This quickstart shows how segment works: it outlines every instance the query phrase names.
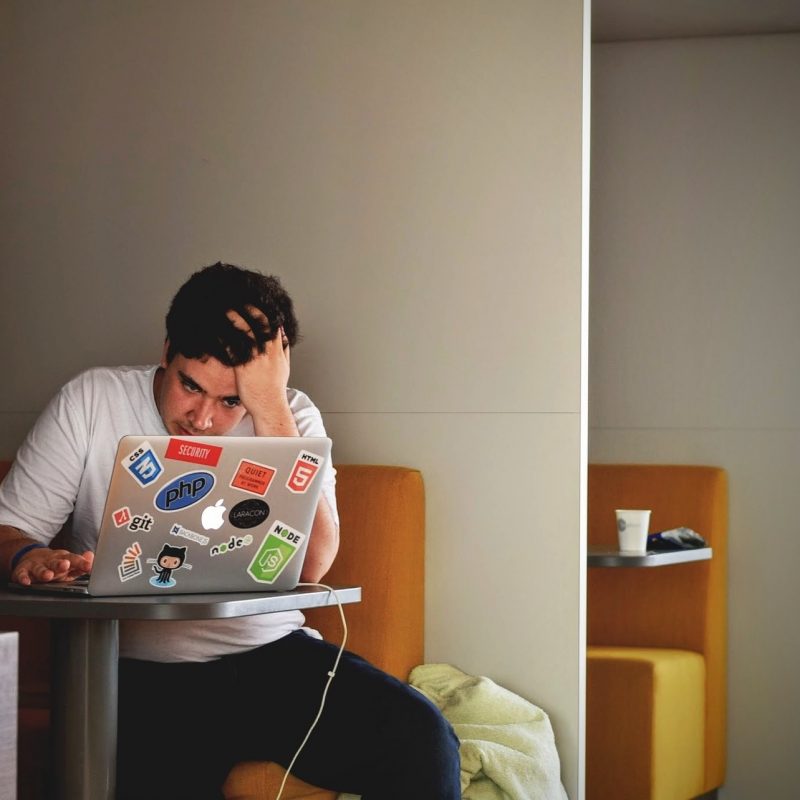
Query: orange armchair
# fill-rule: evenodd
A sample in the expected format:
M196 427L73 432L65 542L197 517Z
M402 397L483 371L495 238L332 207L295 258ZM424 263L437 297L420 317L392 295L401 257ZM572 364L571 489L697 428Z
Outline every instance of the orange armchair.
M587 800L689 800L713 791L724 783L726 757L727 538L727 477L723 469L698 466L591 464L588 477L588 544L616 547L615 508L652 508L651 532L686 525L701 534L713 549L712 560L654 568L592 568L588 570L587 750L586 771Z

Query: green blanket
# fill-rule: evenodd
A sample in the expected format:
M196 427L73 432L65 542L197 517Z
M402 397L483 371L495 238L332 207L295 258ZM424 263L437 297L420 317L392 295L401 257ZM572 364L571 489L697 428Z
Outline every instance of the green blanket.
M436 704L453 727L460 741L462 797L466 800L568 800L560 780L560 763L549 718L543 710L484 677L473 677L447 664L428 664L414 668L409 682ZM340 794L340 800L353 797Z

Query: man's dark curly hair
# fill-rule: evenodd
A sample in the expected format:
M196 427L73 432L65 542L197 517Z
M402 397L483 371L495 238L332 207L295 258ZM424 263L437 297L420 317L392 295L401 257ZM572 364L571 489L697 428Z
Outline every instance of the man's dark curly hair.
M273 339L281 326L290 346L294 346L299 336L297 319L294 314L292 301L277 278L236 266L219 262L194 273L178 291L172 301L166 320L168 344L167 361L171 361L178 352L188 358L213 357L230 367L249 362L253 356L253 341L246 332L236 329L225 314L230 310L237 311L252 328L258 351L263 352L265 343ZM246 306L252 306L263 312L269 323L268 327L252 317Z

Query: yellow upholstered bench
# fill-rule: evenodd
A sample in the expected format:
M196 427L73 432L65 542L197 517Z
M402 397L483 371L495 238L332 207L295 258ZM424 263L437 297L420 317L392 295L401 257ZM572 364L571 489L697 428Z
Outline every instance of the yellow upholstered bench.
M655 568L593 568L588 570L588 602L586 800L689 800L717 789L724 783L726 751L726 663L727 483L725 471L712 467L663 465L591 465L589 469L588 544L617 546L614 508L652 508L651 532L686 525L704 536L714 550L712 560Z

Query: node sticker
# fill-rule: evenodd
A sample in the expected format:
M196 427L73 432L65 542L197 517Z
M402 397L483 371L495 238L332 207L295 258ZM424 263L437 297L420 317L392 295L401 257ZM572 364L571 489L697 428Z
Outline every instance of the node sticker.
M299 453L286 484L287 488L294 493L305 493L322 465L324 458L304 450Z
M276 469L270 466L242 459L230 483L231 487L254 494L265 495L276 473Z
M288 564L305 539L304 534L277 520L266 536L247 569L248 574L257 582L270 584L276 580Z
M125 582L142 574L143 570L140 557L142 553L141 545L137 542L135 542L128 547L122 557L121 563L118 566L118 574L121 582Z
M144 487L156 480L163 471L163 467L159 461L149 442L144 442L120 462L140 486Z

